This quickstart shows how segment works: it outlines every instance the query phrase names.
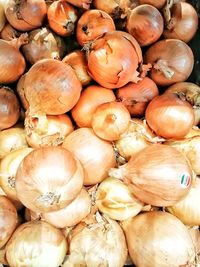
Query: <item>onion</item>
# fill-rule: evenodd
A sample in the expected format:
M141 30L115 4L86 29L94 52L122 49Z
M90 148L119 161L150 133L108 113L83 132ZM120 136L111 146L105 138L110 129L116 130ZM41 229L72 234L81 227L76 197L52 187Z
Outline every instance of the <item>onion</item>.
M0 59L0 67L1 65L0 72L0 83L6 84L11 83L12 83L18 80L20 76L24 73L26 65L25 60L23 56L20 52L19 50L20 46L26 43L27 43L27 34L22 34L18 39L14 39L10 41L7 41L0 39L0 52L1 50Z
M63 209L56 211L45 213L42 214L42 218L49 223L58 228L63 228L67 227L74 226L87 216L90 212L91 205L91 201L90 197L88 193L85 189L82 189L78 196L67 206Z
M74 7L67 3L67 1L63 0L57 0L59 1L54 1L49 7L47 13L48 22L51 29L56 33L61 36L66 37L64 36L69 36L74 32L75 24L78 19L78 16L77 11Z
M5 252L6 254L5 248L4 246L1 250L0 248L0 262L2 265L3 267L4 265L8 266L8 261L7 263Z
M122 103L113 101L114 102L109 102L101 104L98 106L93 114L92 119L92 127L96 135L105 140L110 141L118 140L120 137L120 135L124 133L128 128L131 117L129 112L126 108Z
M137 83L135 83L131 82L117 90L116 93L117 100L122 102L132 116L136 117L140 117L144 115L145 113L146 108L148 104L153 98L159 94L157 86L153 80L147 77L146 77Z
M25 78L26 74L22 75L18 81L16 89L18 95L20 99L21 104L25 111L26 110L27 110L29 106L29 104L25 96L24 87Z
M9 87L1 86L0 87L0 118L1 116L0 125L0 131L13 126L14 125L15 125L19 118L20 114L20 107L19 102L15 94Z
M154 98L149 104L146 110L145 117L149 126L156 134L165 138L178 139L182 138L188 133L194 124L194 114L192 106L188 102L183 100L176 94L164 94Z
M37 28L41 26L45 18L47 10L47 6L46 5L45 0L34 0L20 1L20 2L13 0L9 0L5 10L6 17L9 23L16 29L20 31L28 31Z
M92 0L66 0L67 2L77 7L85 9L89 9L90 7L90 3L91 5Z
M107 177L109 169L115 166L116 163L114 151L111 143L108 142L101 139L95 135L92 129L88 128L79 128L67 136L64 140L62 146L71 152L79 159L83 166L84 170L84 185L94 185L100 182Z
M193 183L190 191L186 197L185 198L174 205L170 207L167 207L167 211L168 211L179 219L186 225L194 226L199 225L200 225L200 211L199 207L200 195L200 180L198 177Z
M181 82L187 80L192 71L194 63L194 58L193 53L191 49L187 44L180 40L176 39L164 39L166 40L161 40L157 42L150 47L145 54L144 59L145 63L151 63L153 67L150 72L150 77L154 80L157 85L163 86L167 86L177 82Z
M74 200L82 188L84 175L82 167L78 160L74 158L72 154L64 148L58 147L47 147L43 148L37 149L29 153L23 160L18 168L16 176L16 186L17 196L24 206L36 212L45 212L54 211L65 207Z
M16 193L15 184L15 178L17 170L20 164L26 155L27 155L34 149L30 148L26 147L27 148L22 148L11 152L6 155L0 162L0 185L3 190L6 194L11 200L19 201L19 200Z
M92 127L92 118L93 114L98 106L103 103L114 101L115 101L116 98L114 93L112 90L102 87L98 85L91 85L87 87L87 88L83 90L79 99L77 103L73 108L71 111L72 116L76 123L79 127Z
M198 16L197 12L191 4L185 2L181 2L179 3L180 7L180 15L176 13L173 14L173 10L172 9L171 19L163 33L164 38L178 39L183 41L187 43L188 42L193 38L198 28Z
M84 86L90 83L91 79L91 78L87 72L87 61L84 52L80 50L76 50L68 54L64 57L62 61L67 64L71 66L74 70L76 74L82 85L83 86Z
M127 255L127 250L125 238L123 232L121 228L117 222L108 218L103 218L102 222L86 225L88 224L82 223L78 224L72 231L71 237L69 241L69 254L64 262L63 267L77 266L100 266L119 267L123 267L126 261Z
M137 77L139 74L137 71L138 65L142 60L142 56L141 49L137 41L129 34L125 32L119 31L112 31L104 34L104 36L94 41L91 45L91 49L88 56L88 69L91 76L94 80L102 86L108 88L113 89L121 87L131 81L137 82L139 78ZM123 52L126 51L126 53Z
M152 212L147 212L139 215L126 221L122 222L122 227L125 233L130 256L134 263L138 267L156 267L161 266L159 267L195 266L195 248L193 243L189 232L184 224L174 216L168 213L160 211L154 211Z
M146 46L147 46L154 43L155 42L159 39L163 32L164 27L164 23L163 18L160 12L154 6L145 4L144 5L140 5L137 7L131 10L130 15L129 15L127 20L126 27L127 31L137 40L141 47Z
M40 119L29 117L27 113L24 121L25 125L26 139L30 147L37 148L47 146L56 146L61 145L65 137L74 130L74 128L71 120L69 116L66 114L50 116L50 115L46 117L47 121L47 123L46 124L40 123Z
M67 243L61 231L47 223L42 221L34 221L25 223L18 227L14 233L6 246L6 257L8 262L10 266L15 266L38 267L57 267L61 265L64 259L67 249Z
M77 40L80 45L83 46L89 42L91 42L98 38L103 36L104 33L115 30L115 25L113 20L111 16L107 13L103 11L96 9L85 11L79 19L77 24L76 33Z
M14 206L8 198L4 196L0 196L0 248L2 248L7 242L11 236L17 226L18 220L16 208Z
M117 169L111 169L109 173L110 176L120 178L129 186L135 196L144 203L156 206L171 206L175 204L186 196L190 190L192 179L192 170L186 158L176 149L167 145L159 144L155 144L145 148L137 153L137 154L131 157L127 164L121 166Z
M139 3L140 5L147 4L151 5L157 8L158 9L160 9L165 5L166 1L167 0L139 0Z
M0 132L0 159L10 152L24 147L27 147L28 145L26 141L25 133L24 128L19 125L16 125L11 128L1 131Z
M69 66L60 61L52 59L44 59L35 63L29 70L26 74L24 84L24 88L25 96L30 106L30 115L37 117L38 113L44 113L48 115L58 115L63 114L70 110L76 103L79 99L82 88L81 84L76 75L73 69Z
M95 202L99 210L110 218L116 220L125 220L132 217L136 216L142 209L143 205L139 200L135 198L128 186L126 185L121 181L111 177L110 177L105 179L105 180L101 182L97 189L96 196L96 200Z
M5 14L4 9L3 3L0 2L0 32L1 32L6 22Z
M2 39L9 41L13 39L19 38L20 34L17 30L16 30L8 23L7 22L0 33L1 40Z

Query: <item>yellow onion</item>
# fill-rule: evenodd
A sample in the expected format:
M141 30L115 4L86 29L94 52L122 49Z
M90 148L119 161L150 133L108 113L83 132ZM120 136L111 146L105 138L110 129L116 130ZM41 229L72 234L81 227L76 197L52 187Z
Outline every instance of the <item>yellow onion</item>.
M191 266L195 266L195 248L192 239L188 230L186 226L178 219L174 216L166 212L158 211L153 211L140 214L132 218L122 222L122 227L125 233L126 238L129 252L131 258L134 264L138 267L166 267Z
M6 258L10 266L15 267L23 266L30 267L57 267L61 265L64 259L67 249L67 243L65 238L61 231L47 223L42 221L34 221L25 223L18 227L7 244L6 247Z
M0 248L2 248L7 242L11 236L17 226L18 222L18 218L16 208L8 198L4 196L0 196Z
M136 215L142 210L143 204L143 203L138 200L132 193L128 186L126 185L121 181L117 179L110 177L101 182L97 189L96 196L96 200L95 202L97 206L100 211L108 216L112 219L117 220L125 220Z
M126 261L127 255L127 248L125 239L124 234L121 228L117 222L113 220L107 218L101 221L102 222L86 225L88 224L82 223L78 224L72 231L71 238L69 238L69 252L65 261L62 267L83 266L93 267L96 266L123 267Z
M33 149L28 147L24 148L12 151L5 156L4 157L0 162L0 185L3 190L6 194L11 200L19 201L19 200L16 193L15 184L15 178L17 170L20 164L24 157L30 153Z

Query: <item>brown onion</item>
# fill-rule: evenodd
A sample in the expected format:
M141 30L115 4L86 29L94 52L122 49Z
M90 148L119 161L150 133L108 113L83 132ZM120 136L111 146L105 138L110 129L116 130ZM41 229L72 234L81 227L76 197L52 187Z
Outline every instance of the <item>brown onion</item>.
M96 9L85 11L79 19L77 24L76 33L77 40L80 45L83 46L89 42L91 42L100 37L106 32L115 30L115 25L113 20L111 16L107 13L103 11Z
M111 143L103 140L96 136L92 129L88 128L79 128L67 136L64 140L62 146L71 152L79 159L83 166L84 170L84 185L94 185L106 178L108 174L109 169L115 166L116 163L114 151Z
M90 83L91 79L87 71L87 61L84 52L80 50L76 50L68 54L64 57L62 61L67 64L71 66L74 70L76 74L82 85L83 86L84 86Z
M123 104L119 102L113 101L111 102L103 103L98 106L93 114L92 119L92 127L96 135L105 140L110 141L114 141L119 139L121 134L123 134L128 128L131 117L129 112Z
M67 2L77 7L85 9L89 9L91 4L92 0L66 0Z
M141 201L147 204L158 206L170 206L175 204L186 196L189 192L192 181L192 170L187 160L183 155L183 154L176 149L167 145L159 144L154 144L147 147L140 151L135 155L131 157L127 164L122 165L117 169L110 169L109 176L121 178L131 189L134 195Z
M2 248L7 242L13 233L16 227L17 227L18 221L17 212L15 207L8 198L4 196L0 196L0 248Z
M138 66L142 60L142 56L141 49L137 41L129 34L125 32L119 31L112 31L104 34L104 36L96 40L91 44L91 48L88 57L88 69L90 74L94 80L104 87L112 89L121 87L131 81L137 82L139 73L137 71ZM126 53L123 52L126 51Z
M191 49L187 44L180 40L176 39L164 39L166 40L161 40L157 42L150 47L145 54L144 59L145 63L151 63L153 67L150 72L150 77L154 80L157 85L163 86L167 86L177 82L181 82L187 80L192 71L194 63L194 58L193 53Z
M131 82L117 90L116 93L117 100L122 102L123 104L128 110L131 115L132 116L136 117L140 117L144 115L145 113L146 108L148 104L153 98L159 94L158 88L154 81L151 79L147 77L146 77L137 83L135 83Z
M7 22L0 33L0 37L5 40L10 41L10 40L18 38L20 35L20 33L16 30L8 23Z
M59 1L54 1L49 7L47 13L48 22L51 29L56 33L61 36L68 36L72 34L74 32L75 24L78 19L78 15L76 9L65 1L66 0L57 0Z
M68 65L60 61L52 59L44 59L35 63L29 70L26 74L24 83L24 87L25 97L30 105L30 109L29 111L31 116L37 115L39 113L43 113L49 115L56 115L63 114L70 110L77 102L80 96L82 88L81 84L76 75L73 69Z
M6 17L9 23L16 29L20 31L28 31L36 28L41 26L42 25L46 15L47 10L47 6L46 5L45 0L30 0L22 1L10 0L7 5L5 11Z
M130 256L134 264L138 267L156 267L160 266L164 267L191 266L195 266L195 248L191 237L189 232L184 224L174 216L166 212L158 211L154 211L141 214L126 221L122 222L122 227L125 233L126 238Z
M4 129L12 127L14 125L15 125L19 118L20 114L20 107L19 102L15 94L9 87L1 86L0 87L0 127L0 131Z
M87 87L87 88L83 90L79 99L77 103L73 108L71 111L72 116L76 123L79 127L92 127L92 118L93 114L98 106L103 103L114 101L115 101L116 98L114 93L112 90L102 87L98 85L91 85Z
M163 32L164 27L164 23L163 18L160 12L154 6L146 4L142 5L140 5L137 7L131 10L130 15L129 15L127 20L126 27L127 31L137 40L141 47L146 46L147 46L155 42L159 39Z
M65 207L74 200L82 188L84 175L82 167L78 160L73 157L72 153L61 147L47 147L34 150L25 157L18 168L16 176L16 183L15 181L17 195L24 206L36 212L45 212L54 211Z
M168 139L179 139L185 136L191 129L194 124L194 112L192 106L188 102L183 100L176 94L165 94L155 97L148 105L145 113L145 117L150 128L158 135Z

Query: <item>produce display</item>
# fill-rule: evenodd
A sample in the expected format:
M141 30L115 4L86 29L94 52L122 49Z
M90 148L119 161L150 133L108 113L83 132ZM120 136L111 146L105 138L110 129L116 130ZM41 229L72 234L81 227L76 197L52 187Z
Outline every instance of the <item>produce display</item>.
M0 267L7 267L181 267L200 267L200 64L200 32L198 28L200 15L200 2L195 0L0 0Z

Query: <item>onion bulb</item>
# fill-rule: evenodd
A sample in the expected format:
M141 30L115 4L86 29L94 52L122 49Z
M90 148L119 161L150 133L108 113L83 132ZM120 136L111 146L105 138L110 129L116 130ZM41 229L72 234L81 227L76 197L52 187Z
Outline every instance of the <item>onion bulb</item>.
M36 149L29 153L23 160L19 166L16 175L16 181L15 181L17 196L24 206L36 212L46 212L58 210L65 207L74 200L82 188L84 175L82 166L77 159L75 159L71 153L65 149L60 147L46 147L42 148Z
M159 144L154 144L145 148L130 158L129 162L116 169L111 169L109 173L110 177L116 177L121 179L128 185L135 196L142 202L155 206L172 206L185 197L189 192L192 181L192 170L186 158L176 149L167 145Z
M18 227L7 244L6 247L6 257L9 265L15 267L19 266L34 267L57 267L61 265L63 261L67 251L67 243L65 238L61 231L47 223L42 221L34 221L25 223Z
M127 185L126 185L121 181L117 179L110 177L105 179L105 180L101 182L97 189L95 200L95 202L100 212L104 213L105 214L110 218L114 220L125 220L132 217L136 216L142 209L143 205L142 201L141 203L137 198L136 199Z
M71 152L76 157L80 160L84 169L84 185L94 185L100 182L107 177L109 169L115 166L116 163L114 150L113 149L112 144L104 140L103 140L96 136L92 129L83 127L78 129L74 131L65 138L62 146Z
M171 93L173 94L165 94L157 96L152 100L147 107L145 114L146 121L151 129L158 135L168 139L178 139L182 138L187 134L188 134L194 124L195 115L192 106L188 102L180 98L177 94Z
M72 234L69 238L69 254L64 262L63 267L80 266L100 266L119 267L123 267L126 261L127 255L127 249L124 234L121 228L117 222L108 218L104 218L98 223L90 224L80 223L72 230Z
M152 212L148 212L137 215L137 216L122 222L122 227L125 233L126 238L130 256L134 264L138 267L156 267L160 266L164 267L191 266L195 266L195 248L191 237L189 232L184 224L174 216L166 212L158 211L154 211Z
M130 120L131 119L129 111L127 109L122 103L113 101L114 102L109 102L101 104L98 106L93 114L92 119L92 127L96 135L105 140L110 141L118 140L120 137L120 135L124 133L128 128Z
M149 47L144 56L144 62L152 64L152 68L150 72L150 78L152 78L157 85L163 86L167 86L177 82L182 82L187 80L191 73L193 68L194 62L194 57L193 53L191 49L187 44L180 40L176 39L166 39L158 41Z
M15 207L8 198L4 196L0 196L0 248L2 248L7 242L10 238L18 224L18 219L17 212Z
M79 127L92 127L92 118L93 114L98 106L103 103L114 101L115 101L116 98L114 93L113 90L108 89L100 86L98 85L90 85L82 91L81 95L77 103L73 108L71 111L72 116L76 123Z

